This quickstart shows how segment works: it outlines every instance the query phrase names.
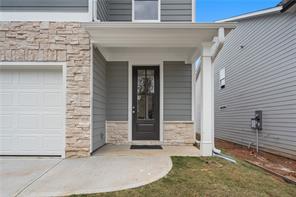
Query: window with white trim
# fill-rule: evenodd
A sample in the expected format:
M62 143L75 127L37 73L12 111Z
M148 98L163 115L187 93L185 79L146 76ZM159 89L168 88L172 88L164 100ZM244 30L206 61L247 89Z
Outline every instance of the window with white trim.
M222 68L219 73L219 83L220 89L224 89L226 84L225 77L225 68Z
M133 0L133 20L136 21L141 21L154 22L160 21L160 0Z

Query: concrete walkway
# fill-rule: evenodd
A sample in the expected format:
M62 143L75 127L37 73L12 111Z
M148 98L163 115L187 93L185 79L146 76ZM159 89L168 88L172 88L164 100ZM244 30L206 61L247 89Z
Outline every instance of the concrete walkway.
M63 160L59 159L21 158L0 158L0 166L1 188L0 196L60 196L74 194L81 194L107 192L137 187L156 181L167 174L172 167L171 159L167 156L154 156L150 157L144 156L130 156L107 155L103 156L93 156L88 158L76 159L67 159Z

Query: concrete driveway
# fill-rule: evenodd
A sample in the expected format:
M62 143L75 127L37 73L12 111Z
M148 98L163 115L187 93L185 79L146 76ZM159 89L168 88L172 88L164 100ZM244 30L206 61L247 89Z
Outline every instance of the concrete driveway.
M87 158L77 159L67 159L63 160L59 159L41 158L0 158L1 196L59 196L75 194L106 192L138 187L155 181L166 175L172 167L172 163L170 157L166 156L154 156L150 157L136 156L120 156L95 156Z
M31 184L36 180L42 176L51 169L53 168L61 162L61 159L43 158L33 158L27 157L22 158L0 157L0 196L15 196Z

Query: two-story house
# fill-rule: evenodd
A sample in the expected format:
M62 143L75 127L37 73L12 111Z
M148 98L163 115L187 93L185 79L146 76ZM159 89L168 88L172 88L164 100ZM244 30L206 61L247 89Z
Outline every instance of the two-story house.
M201 138L200 145L201 155L211 155L213 146L214 115L213 84L214 79L212 61L223 44L224 37L236 26L232 23L195 23L195 0L189 0L11 0L1 0L0 6L0 155L59 155L63 157L80 156L87 156L106 143L123 144L191 144L195 143L194 120L194 83L194 62L200 57L202 64L201 69L202 81Z

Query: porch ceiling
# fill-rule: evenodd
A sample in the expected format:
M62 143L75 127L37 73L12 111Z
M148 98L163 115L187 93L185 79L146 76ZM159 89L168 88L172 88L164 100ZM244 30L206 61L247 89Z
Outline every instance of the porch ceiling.
M133 54L140 59L144 56L154 59L161 55L164 59L175 60L184 60L190 63L192 56L199 56L202 47L202 43L212 42L214 37L218 36L218 32L219 28L224 28L224 34L227 35L231 30L235 28L235 23L205 23L201 24L197 23L121 23L108 22L102 23L84 23L83 26L88 31L92 38L93 43L99 48L107 60L117 60L124 59L129 54Z
M235 23L205 23L201 24L197 23L109 23L104 23L84 23L83 25L92 37L93 41L101 47L171 47L186 47L195 48L200 47L202 43L212 41L214 37L218 35L218 29L222 26L225 30L225 35L229 33L231 29L235 28Z

